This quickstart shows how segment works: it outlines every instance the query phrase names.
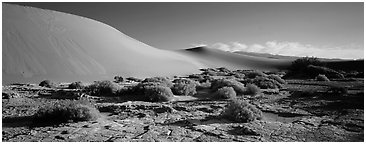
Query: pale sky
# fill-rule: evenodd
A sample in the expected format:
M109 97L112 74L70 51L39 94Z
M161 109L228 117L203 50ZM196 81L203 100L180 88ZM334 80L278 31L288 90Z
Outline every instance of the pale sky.
M60 11L74 14L94 19L107 24L136 39L154 47L164 49L181 49L191 47L198 45L207 45L211 47L230 51L241 50L253 52L263 52L277 54L301 56L311 56L335 58L363 58L364 33L364 4L360 2L345 3L341 2L333 3L272 3L268 2L262 3L251 3L247 2L233 3L147 3L142 3L22 3L22 5L30 5L36 7Z

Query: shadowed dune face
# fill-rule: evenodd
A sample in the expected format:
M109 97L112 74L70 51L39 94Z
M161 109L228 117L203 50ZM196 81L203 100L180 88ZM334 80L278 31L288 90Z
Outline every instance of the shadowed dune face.
M244 55L228 52L206 47L195 47L197 48L193 48L184 50L179 50L179 53L189 56L200 62L205 64L209 67L215 67L224 66L230 69L251 69L267 71L275 70L279 70L286 69L291 64L292 60L286 59L273 59L271 58L254 56Z
M105 24L86 18L69 14L47 10L40 9L7 4L3 4L3 83L16 82L24 82L33 81L38 82L44 79L49 79L57 81L73 81L77 79L90 81L102 79L111 79L114 75L118 75L142 77L149 76L187 74L197 71L202 66L189 58L171 51L167 51L154 48L125 35L117 30Z
M17 82L32 82L37 83L45 79L53 81L64 82L83 81L90 82L96 80L110 80L116 75L127 77L131 76L143 78L143 77L162 76L185 75L194 73L198 73L200 68L215 67L226 67L230 69L243 69L274 70L283 69L291 63L287 60L273 59L235 54L203 47L199 48L173 51L157 49L138 41L103 23L90 19L74 15L54 11L8 4L3 4L3 39L2 60L3 68L2 72L3 84L7 84Z

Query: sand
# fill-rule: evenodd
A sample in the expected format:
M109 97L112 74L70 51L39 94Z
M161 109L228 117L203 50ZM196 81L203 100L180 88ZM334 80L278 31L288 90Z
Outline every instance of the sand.
M132 76L141 78L155 76L163 76L186 75L199 72L199 68L216 67L227 67L231 69L246 69L275 70L282 69L284 65L288 64L288 61L276 60L260 57L248 56L203 48L204 52L191 50L164 50L152 47L128 36L108 25L91 19L79 16L55 11L9 4L3 4L3 27L2 72L3 84L18 82L32 82L37 83L43 80L47 79L58 82L65 82L82 81L89 82L97 80L112 80L115 75L126 77Z

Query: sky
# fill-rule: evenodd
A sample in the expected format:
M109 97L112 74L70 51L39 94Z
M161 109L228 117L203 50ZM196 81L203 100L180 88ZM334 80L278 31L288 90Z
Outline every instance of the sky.
M242 51L277 54L295 56L312 56L330 58L336 58L355 59L364 57L364 3L360 2L344 3L345 2L327 3L305 3L263 2L259 3L251 2L221 3L181 3L177 2L167 3L158 2L154 3L141 2L143 3L121 2L119 3L21 3L21 5L26 5L65 12L86 17L103 22L136 39L154 47L164 49L181 49L204 45L213 48L229 51Z

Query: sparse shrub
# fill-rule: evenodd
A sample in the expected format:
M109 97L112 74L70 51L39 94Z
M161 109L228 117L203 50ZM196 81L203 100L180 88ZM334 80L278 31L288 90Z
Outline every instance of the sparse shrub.
M241 94L245 92L245 88L243 84L233 79L216 79L218 80L214 80L211 85L211 90L217 91L216 90L218 89L226 86L227 87L233 87L237 94Z
M247 101L236 100L234 101L233 101L229 104L221 115L223 117L236 122L244 123L251 122L255 120L258 120L262 118L262 112L254 106L248 103Z
M248 71L245 73L246 77L247 78L251 78L251 79L256 77L259 76L263 76L263 77L267 75L262 72L258 71Z
M239 79L243 79L247 76L245 74L237 72L236 71L233 75L234 77Z
M86 100L76 100L78 101L70 100L58 100L57 102L53 103L47 103L42 107L33 115L34 119L33 118L33 123L38 124L44 124L46 123L55 124L67 122L71 122L85 121L96 120L100 115L99 111L88 101Z
M245 94L252 95L253 96L259 94L261 91L259 87L253 84L249 84L251 83L247 84L245 90Z
M40 82L39 86L45 87L52 88L56 87L54 83L49 80L45 80L41 82Z
M314 80L321 81L331 81L324 75L320 74L314 78L316 79Z
M115 76L114 78L114 82L117 83L124 82L124 78L121 76Z
M73 82L70 84L69 84L68 88L71 89L83 89L85 87L81 81L76 81L78 82Z
M138 82L142 82L143 80L138 78L132 77L127 77L129 78L125 78L128 80Z
M156 86L151 86L145 87L144 91L145 97L147 101L156 102L160 102L169 101L173 96L173 94L170 88L163 86L159 86L160 85Z
M197 93L196 90L196 83L193 81L189 79L177 79L173 81L175 83L173 87L172 88L172 92L177 95L193 95Z
M116 93L118 89L118 85L110 81L104 80L106 81L96 81L92 84L86 87L85 89L88 94L96 96L114 96Z
M284 80L279 76L274 74L271 74L267 77L274 80L275 80L281 84L286 84L286 81Z
M167 79L163 77L153 77L151 78L147 78L143 81L141 82L143 83L150 82L161 83L161 84L170 88L173 86L173 83Z
M222 87L221 89L220 87L214 95L214 98L217 99L234 99L236 98L236 94L235 90L231 87Z
M293 71L300 71L304 70L307 66L311 65L318 66L324 66L324 62L323 64L318 58L314 57L302 57L304 58L297 59L294 61L292 63L289 69Z
M217 72L210 70L208 70L201 73L204 75L215 76L217 76Z

